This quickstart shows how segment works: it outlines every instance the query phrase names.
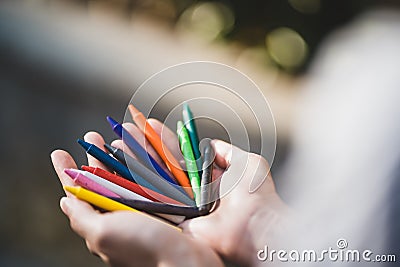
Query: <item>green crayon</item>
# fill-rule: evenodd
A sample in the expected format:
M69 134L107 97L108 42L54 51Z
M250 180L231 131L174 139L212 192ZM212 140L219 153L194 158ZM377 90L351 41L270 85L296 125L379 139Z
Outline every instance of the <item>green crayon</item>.
M192 148L189 136L187 130L183 124L182 121L178 121L177 126L177 132L179 140L181 150L185 161L188 174L189 178L192 188L194 196L195 201L197 205L200 205L200 178L194 154Z

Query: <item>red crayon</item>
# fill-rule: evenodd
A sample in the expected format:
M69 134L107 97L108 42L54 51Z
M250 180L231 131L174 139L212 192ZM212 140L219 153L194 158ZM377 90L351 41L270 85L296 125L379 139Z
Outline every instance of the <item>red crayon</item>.
M185 206L184 204L173 199L158 193L147 188L144 191L139 185L128 180L124 178L97 167L85 166L81 166L81 170L87 171L105 179L135 193L154 201L172 204L180 205Z

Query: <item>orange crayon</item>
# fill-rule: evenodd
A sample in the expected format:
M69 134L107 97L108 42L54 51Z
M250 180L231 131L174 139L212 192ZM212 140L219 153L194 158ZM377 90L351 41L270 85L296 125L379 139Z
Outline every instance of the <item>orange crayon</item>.
M145 135L147 139L165 163L167 167L171 172L179 183L192 199L194 197L189 180L185 173L179 166L180 166L178 162L167 147L163 144L161 139L159 135L155 131L147 121L144 115L131 104L128 107L131 114L133 120L137 126Z

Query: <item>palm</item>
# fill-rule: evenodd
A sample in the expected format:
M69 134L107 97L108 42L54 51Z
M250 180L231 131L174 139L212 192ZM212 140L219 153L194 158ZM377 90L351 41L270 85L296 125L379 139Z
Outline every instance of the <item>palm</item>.
M252 177L257 177L264 178L269 172L269 168L268 164L264 159L257 155L247 153L222 141L213 144L216 152L215 162L218 168L214 168L213 175L213 180L221 183L221 188L228 187L233 189L221 199L216 210L207 216L200 217L186 221L181 225L185 233L193 237L203 243L207 244L219 253L227 257L240 261L247 256L237 252L237 245L239 242L243 244L246 240L246 230L249 218L260 208L266 203L266 199L271 193L275 194L275 189L272 179L268 179L254 194L249 194L249 187ZM156 120L150 120L149 122L162 138L164 143L179 161L183 163L183 157L180 151L177 136L160 122ZM135 137L143 142L143 146L146 143L143 134L132 125L127 125L127 127ZM152 156L161 162L161 160L151 147L147 144L148 150ZM113 144L125 150L125 148L122 142L118 141ZM245 166L237 163L247 162Z
M216 152L215 164L220 168L215 168L213 172L213 180L219 179L221 184L227 184L233 189L221 199L217 208L210 215L189 220L181 224L184 235L171 228L165 228L164 224L157 222L139 214L127 212L114 212L101 215L103 225L107 225L106 236L116 236L121 235L121 239L113 245L114 249L104 248L91 248L90 244L102 244L104 240L88 240L88 233L81 233L79 229L75 229L80 235L87 239L87 245L113 266L126 266L111 262L115 257L110 256L111 252L117 250L116 246L123 250L129 247L131 252L123 253L128 257L133 257L133 251L137 260L142 259L143 263L137 266L144 266L146 261L151 267L155 262L149 262L149 255L154 254L154 247L172 247L168 244L184 244L188 247L192 247L207 254L212 254L207 259L216 259L210 247L220 254L241 262L249 255L242 254L237 245L240 241L242 246L252 246L244 243L250 241L246 237L249 218L265 203L269 193L276 193L272 180L268 179L255 193L249 194L250 177L264 177L268 172L268 164L260 157L245 152L224 142L220 141L213 144ZM67 152L57 150L52 156L54 167L63 185L73 185L72 180L62 171L66 168L77 168L75 162ZM149 120L149 122L162 138L165 144L179 161L183 161L176 135L161 123L155 120ZM124 124L125 128L139 141L158 162L162 161L140 131L132 124ZM103 149L104 140L98 133L89 133L85 135L85 140ZM98 167L107 168L100 162L88 154L88 165ZM112 145L121 149L132 155L121 140L115 140ZM82 201L81 205L85 206L84 213L93 212L93 208ZM154 233L159 233L163 241L153 239ZM247 162L244 167L234 161ZM220 261L216 260L208 265L218 265ZM234 153L239 156L231 158ZM123 233L133 233L127 236ZM143 233L142 229L149 230Z
M68 206L61 204L63 210L71 220L71 227L80 235L85 239L89 250L98 255L106 262L112 266L156 266L157 262L161 261L167 266L177 266L184 255L178 255L184 251L186 256L192 253L205 254L200 257L207 262L200 263L199 266L206 264L210 266L221 266L222 263L213 251L205 245L195 241L190 237L165 224L138 213L122 211L100 214L88 204L78 200L73 197L67 192L70 197ZM62 185L74 185L73 181L64 173L64 169L69 168L78 168L72 157L65 151L58 150L52 153L52 159L54 167ZM85 140L94 144L102 148L104 143L103 137L96 133L89 133L85 135ZM105 168L103 164L88 154L88 164L91 166ZM196 266L197 257L189 257L184 260L193 261L191 265Z

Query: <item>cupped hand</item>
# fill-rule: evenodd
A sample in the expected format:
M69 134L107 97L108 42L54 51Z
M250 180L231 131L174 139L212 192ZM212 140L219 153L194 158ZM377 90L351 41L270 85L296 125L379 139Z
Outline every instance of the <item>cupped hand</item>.
M269 164L262 156L247 152L220 140L213 140L211 143L216 154L215 161L216 167L213 172L213 180L218 187L222 196L215 210L209 215L188 220L181 224L185 233L201 243L206 244L220 254L232 261L245 265L251 265L257 261L256 256L257 251L265 242L276 243L279 238L279 233L282 229L282 222L287 220L289 210L277 194L270 172ZM164 143L179 161L183 163L183 158L179 148L178 140L174 132L156 119L147 120L161 137ZM133 124L128 123L124 125L136 139L141 140L142 144L148 147L148 151L157 161L162 162L150 145L146 143L143 135ZM121 140L115 140L113 145L129 152Z
M100 213L88 204L67 193L67 197L63 197L60 202L62 211L68 216L72 229L85 240L88 248L92 253L98 255L105 262L112 266L124 267L135 266L224 266L217 254L208 246L166 224L141 213L126 211L119 211ZM52 162L62 185L74 186L73 181L63 171L67 168L77 168L75 161L66 151L56 150L51 155ZM104 140L98 133L90 132L85 135L85 141L92 143L103 149ZM91 166L105 168L103 164L88 154L88 164Z

